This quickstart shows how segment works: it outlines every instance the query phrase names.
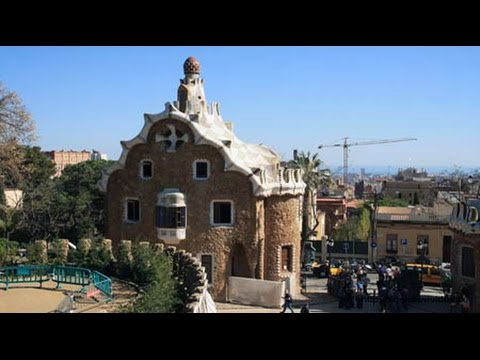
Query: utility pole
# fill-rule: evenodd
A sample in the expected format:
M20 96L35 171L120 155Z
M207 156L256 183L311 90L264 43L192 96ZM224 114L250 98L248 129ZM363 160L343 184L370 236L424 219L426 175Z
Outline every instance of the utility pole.
M374 188L374 200L371 218L372 219L371 224L371 254L372 252L371 261L373 264L374 260L374 252L377 246L376 243L377 245L376 239L377 241L376 226L377 222L376 220L376 216L378 205L378 196L376 188Z

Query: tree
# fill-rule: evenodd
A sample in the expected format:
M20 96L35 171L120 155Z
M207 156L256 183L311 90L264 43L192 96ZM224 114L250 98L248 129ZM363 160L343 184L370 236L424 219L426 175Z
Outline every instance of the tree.
M368 238L370 231L370 221L369 212L366 208L362 208L360 213L357 215L349 218L346 223L341 224L338 228L334 230L334 238L341 241L347 241L360 240L364 241L368 240Z
M21 206L16 211L20 214L17 218L18 222L14 225L15 230L12 236L18 241L27 242L33 239L44 239L48 240L56 237L59 232L55 230L59 218L64 216L60 194L56 191L52 177L55 172L55 167L51 160L44 155L39 147L22 146L21 165L18 170L19 175L17 179L16 186L23 191L23 197Z
M377 206L396 207L405 207L409 206L408 202L402 199L379 199L377 205ZM364 203L364 208L369 209L373 206L373 202L374 201L370 200Z
M304 153L302 150L294 160L288 164L289 167L300 168L303 172L303 180L306 185L303 201L302 232L301 235L301 259L304 259L304 243L316 235L316 230L320 224L316 210L316 200L318 190L329 186L331 182L331 177L329 169L320 169L320 167L323 162L318 158L318 154L310 154L310 152Z
M362 208L357 222L356 237L357 239L367 241L370 231L370 217L369 212L366 208Z
M28 144L35 139L35 125L31 115L25 107L17 93L10 91L0 81L0 182L2 182L8 187L16 187L18 181L20 181L20 171L23 159L21 145Z
M88 238L92 238L104 232L105 222L105 194L98 188L97 184L101 177L101 170L111 164L111 161L101 160L93 160L67 166L60 177L57 181L56 188L61 197L64 216L60 236L70 239L75 241L83 237Z
M18 243L10 241L9 240L0 238L0 266L11 265L15 260L17 252L18 247Z
M31 115L16 92L10 91L0 81L0 143L6 143L13 141L22 144L27 144L35 139L35 125L31 116Z
M141 299L132 307L127 312L154 313L165 313L174 312L176 308L179 308L181 301L177 293L177 288L176 283L172 276L173 269L172 260L164 254L158 255L149 247L145 246L137 245L134 250L134 257L132 267L132 273L134 281L138 283L146 286L145 291L142 295Z

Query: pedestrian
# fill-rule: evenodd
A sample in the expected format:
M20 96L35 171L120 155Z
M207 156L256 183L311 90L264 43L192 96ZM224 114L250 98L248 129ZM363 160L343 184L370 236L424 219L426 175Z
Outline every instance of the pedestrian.
M294 312L292 305L293 299L288 289L286 290L285 291L285 296L283 297L284 301L284 304L282 305L283 309L280 313L285 313L287 306L293 314Z
M308 302L307 304L303 305L301 309L300 313L310 313L309 306Z

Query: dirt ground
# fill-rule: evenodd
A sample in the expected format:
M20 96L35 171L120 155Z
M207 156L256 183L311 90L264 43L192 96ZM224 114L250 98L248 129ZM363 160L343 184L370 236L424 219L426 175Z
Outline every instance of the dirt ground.
M76 291L82 287L66 284L62 284L62 289L56 289L56 283L50 281L44 283L41 289L38 283L26 284L11 284L6 292L4 286L0 286L0 313L47 313L55 310L65 297L63 290ZM124 283L113 280L112 287L114 298L112 302L105 304L92 304L79 306L80 310L87 313L103 313L118 312L121 307L135 299L138 294L134 287Z

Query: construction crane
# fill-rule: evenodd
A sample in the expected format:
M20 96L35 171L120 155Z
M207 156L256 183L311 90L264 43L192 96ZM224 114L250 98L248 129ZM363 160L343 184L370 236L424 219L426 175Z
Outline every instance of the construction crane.
M348 151L351 146L368 145L380 144L396 142L411 141L418 140L415 138L410 138L392 139L378 140L359 142L354 142L348 143L348 137L345 136L343 144L339 143L327 145L319 145L318 148L321 149L325 147L343 147L343 183L347 185L348 177Z

